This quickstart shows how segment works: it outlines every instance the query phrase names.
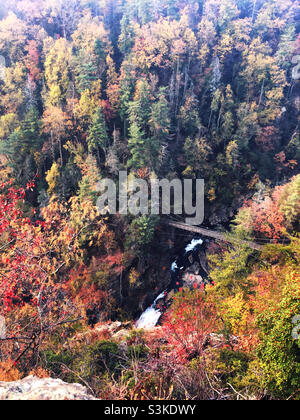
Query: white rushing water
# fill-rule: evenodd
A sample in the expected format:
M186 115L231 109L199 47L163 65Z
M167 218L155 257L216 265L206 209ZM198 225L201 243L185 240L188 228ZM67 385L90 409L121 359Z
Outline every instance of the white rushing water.
M145 310L140 317L136 323L136 327L145 329L154 327L157 323L162 314L161 310L157 309L156 308L156 304L158 300L163 298L164 296L165 298L165 291L164 291L156 298L152 305Z
M185 251L186 252L192 251L197 245L199 245L203 244L203 240L201 239L192 239L192 241L186 246Z
M156 304L158 300L164 298L166 291L163 291L155 300L152 305L143 312L140 317L136 322L136 328L147 329L155 327L160 318L162 314L161 310L156 308ZM192 251L199 245L203 244L203 239L193 239L185 248L185 253ZM171 271L175 272L178 268L176 259L171 265ZM184 267L183 266L179 268L181 271Z
M174 272L177 270L175 269L179 269L178 268L176 261L174 261L171 266L171 270Z

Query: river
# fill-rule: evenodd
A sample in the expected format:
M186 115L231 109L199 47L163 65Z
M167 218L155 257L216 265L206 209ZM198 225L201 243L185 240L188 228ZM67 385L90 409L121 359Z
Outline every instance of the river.
M206 245L204 240L200 238L193 238L182 250L182 251L172 263L170 268L171 274L171 282L167 289L162 291L156 298L152 304L144 311L136 322L136 327L142 329L147 329L155 327L158 323L166 307L166 298L171 291L178 292L180 288L187 284L187 280L191 284L196 281L203 281L208 275L201 265L199 258L199 251L201 250L205 251ZM189 273L188 270L192 265L197 267L196 273Z

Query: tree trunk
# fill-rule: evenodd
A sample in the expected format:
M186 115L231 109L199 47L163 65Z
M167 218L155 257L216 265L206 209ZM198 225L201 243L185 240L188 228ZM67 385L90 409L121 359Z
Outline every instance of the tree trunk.
M97 152L98 164L100 168L101 159L100 154L99 147L97 147Z
M179 59L178 57L177 63L176 74L175 78L176 82L175 103L175 118L177 115L178 108L179 102L179 94L180 84L181 78L179 74L179 66L180 64Z
M50 134L51 140L51 150L52 154L53 162L55 161L55 153L54 142L52 129Z
M259 102L258 106L262 105L261 104L262 98L264 91L264 85L265 79L263 79L261 90Z
M252 25L254 22L254 18L255 14L256 4L257 0L254 0L253 3L252 18Z
M185 80L184 85L183 100L185 99L187 89L188 79L188 75L190 64L190 54L188 58L188 63L186 67L185 65Z
M60 153L61 167L63 167L63 160L62 145L61 138L59 138L59 149Z

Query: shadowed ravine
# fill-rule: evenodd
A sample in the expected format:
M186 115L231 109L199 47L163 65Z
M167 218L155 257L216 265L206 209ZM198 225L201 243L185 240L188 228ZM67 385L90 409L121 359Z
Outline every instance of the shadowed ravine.
M136 322L136 327L145 329L152 328L158 324L163 314L169 305L172 294L178 292L181 287L186 286L192 287L193 284L201 285L207 276L206 272L202 266L199 257L199 251L205 251L206 246L205 241L199 238L194 238L185 247L179 255L173 262L170 267L171 273L171 281L167 289L161 292L156 298L151 306L150 306L144 311Z

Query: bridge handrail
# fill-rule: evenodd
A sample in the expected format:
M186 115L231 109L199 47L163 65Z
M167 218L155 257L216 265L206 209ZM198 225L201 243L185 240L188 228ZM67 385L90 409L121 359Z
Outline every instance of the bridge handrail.
M217 231L212 230L204 227L193 226L178 222L170 221L165 221L166 224L173 227L184 230L202 234L204 236L212 237L223 241L228 242L239 243L247 246L252 249L261 250L263 246L254 242L240 239L233 236L229 236L228 234Z

